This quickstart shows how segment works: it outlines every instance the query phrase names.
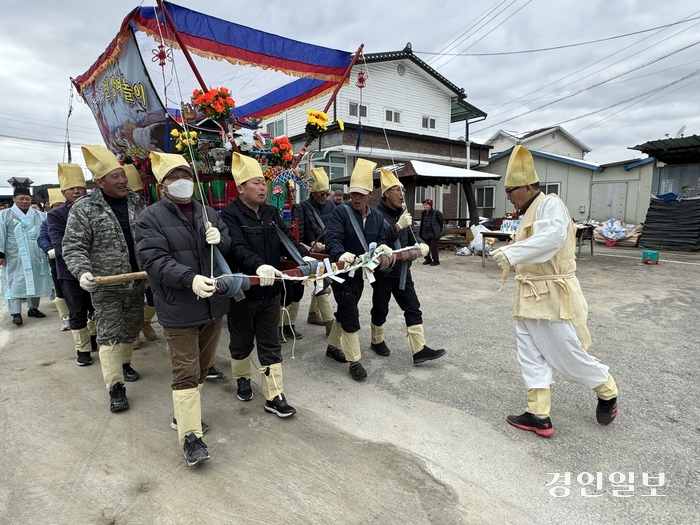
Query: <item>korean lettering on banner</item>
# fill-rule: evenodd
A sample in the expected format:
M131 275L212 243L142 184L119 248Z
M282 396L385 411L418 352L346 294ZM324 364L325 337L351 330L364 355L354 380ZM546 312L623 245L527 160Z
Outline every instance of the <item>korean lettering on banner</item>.
M139 49L132 35L122 41L120 47L106 64L104 70L97 74L91 82L81 85L81 91L95 117L106 145L115 153L122 152L133 158L145 158L152 150L170 151L167 146L168 134L166 130L165 109L153 88L142 61Z
M585 497L600 497L604 495L604 482L607 481L610 486L612 497L631 497L635 495L635 481L636 477L634 472L612 472L606 476L601 472L582 472L574 477L580 489L580 496ZM568 497L571 493L572 472L554 473L545 473L553 478L544 487L552 487L547 490L551 496L557 498ZM644 489L640 495L644 497L666 497L667 495L656 492L666 485L664 472L654 476L645 471L642 475L642 486L649 490L648 494Z

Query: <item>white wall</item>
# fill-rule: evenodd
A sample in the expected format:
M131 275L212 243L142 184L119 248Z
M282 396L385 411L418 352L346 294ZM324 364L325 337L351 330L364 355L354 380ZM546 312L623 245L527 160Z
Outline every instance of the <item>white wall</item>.
M592 183L594 193L607 193L614 185L626 185L626 200L621 220L629 224L639 224L645 220L650 201L653 169L653 162L635 167L629 170L625 170L622 164L607 166L603 172L593 172ZM610 217L597 217L590 217L600 221L608 220Z
M559 196L567 206L572 219L581 221L586 219L588 215L590 199L590 187L593 170L580 167L554 160L533 156L536 170L541 184L552 183L559 183ZM479 181L474 184L474 188L489 186L496 186L495 201L495 208L492 213L492 217L503 217L507 211L512 211L513 207L506 197L504 186L505 174L509 157L505 156L492 162L485 168L476 170L502 175L501 181ZM579 211L581 206L585 208L584 212ZM483 214L480 209L478 213Z
M362 97L362 104L368 107L368 116L362 118L363 125L431 136L449 138L451 99L454 94L410 61L404 60L364 65L364 71L369 74L365 87L362 91L355 85L360 67L354 66L350 76L350 83L341 89L336 99L337 118L350 123L358 124L358 118L349 116L349 102L360 103L360 93ZM303 133L307 122L306 110L310 108L322 110L329 99L328 95L299 108L288 111L283 116L264 121L263 130L268 122L281 118L285 118L285 132L289 137ZM401 112L400 123L389 122L385 121L385 109ZM436 118L436 126L435 130L422 128L422 116ZM405 67L405 74L400 76L396 67L401 63ZM333 121L333 105L327 112Z

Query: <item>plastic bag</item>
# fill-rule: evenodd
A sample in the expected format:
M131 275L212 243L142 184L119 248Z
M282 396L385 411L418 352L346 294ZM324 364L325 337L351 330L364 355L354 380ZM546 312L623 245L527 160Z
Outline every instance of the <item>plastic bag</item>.
M489 230L484 225L476 225L469 227L474 237L472 241L468 245L474 254L478 251L479 255L481 253L482 245L482 236L481 232Z

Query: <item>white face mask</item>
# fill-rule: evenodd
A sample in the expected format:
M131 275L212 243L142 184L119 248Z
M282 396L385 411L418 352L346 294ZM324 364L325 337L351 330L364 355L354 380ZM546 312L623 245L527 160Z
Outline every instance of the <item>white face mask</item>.
M169 194L174 198L183 200L191 198L193 193L194 185L193 181L185 179L178 179L166 187Z

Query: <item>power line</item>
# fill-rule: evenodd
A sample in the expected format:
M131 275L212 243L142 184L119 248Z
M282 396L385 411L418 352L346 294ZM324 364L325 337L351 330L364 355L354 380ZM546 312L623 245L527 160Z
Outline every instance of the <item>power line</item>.
M607 83L612 80L619 78L632 72L643 68L694 46L700 44L700 40L671 52L641 65L628 70L620 74L614 76L572 93L559 98L555 100L519 114L515 116L501 121L476 131L473 133L477 133L482 131L519 118L525 115L532 113L541 109L577 95L584 92Z
M643 41L653 37L655 35L650 35L621 49L609 55L558 79L519 97L509 102L493 108L495 110L513 103L561 81L583 71L636 45ZM631 55L599 69L588 75L588 76L605 70L662 43L700 24L699 23L682 30L642 49ZM493 118L505 114L529 103L546 97L578 82L578 79L558 88L551 92L522 103L505 111L490 116Z
M431 52L413 51L414 54L449 56L493 56L514 55L547 51L563 49L582 46L623 38L670 27L680 24L700 19L700 17L695 17L668 24L647 29L610 37L589 41L572 44L527 50L505 52L485 53L449 53Z
M511 14L504 20L498 24L480 38L467 47L466 49L469 49L475 45L486 37L506 22L529 4L533 0L528 0L526 3ZM439 67L444 67L453 60L457 57L455 55L448 60Z

